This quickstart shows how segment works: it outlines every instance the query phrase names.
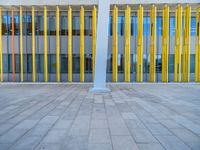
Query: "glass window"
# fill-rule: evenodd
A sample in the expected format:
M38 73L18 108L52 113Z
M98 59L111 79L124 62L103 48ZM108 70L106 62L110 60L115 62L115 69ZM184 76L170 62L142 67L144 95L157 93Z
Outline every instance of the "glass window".
M68 35L68 17L66 16L61 16L60 19L60 23L61 35Z
M174 54L169 54L169 65L168 63L169 67L169 73L174 73Z
M20 59L19 54L15 54L15 73L19 73L20 69ZM8 72L11 73L12 73L12 54L8 54Z
M191 17L191 36L196 36L196 18L195 17Z
M8 20L7 24L8 22L8 34L11 35L12 35L12 18L9 14L7 17L7 22Z
M195 73L195 54L191 54L190 57L190 73Z
M124 34L124 16L119 16L118 19L118 34L119 36L123 36Z
M75 35L80 35L80 17L78 16L73 16L72 21L72 34Z
M92 35L92 16L85 16L84 27L85 25L84 29L85 27L84 34L90 36Z
M162 36L162 17L161 16L157 16L156 21L156 32L157 36Z
M85 73L92 73L92 54L85 54Z
M156 73L161 73L162 71L162 59L161 55L157 55L156 58Z
M169 24L170 28L170 32L169 30L170 33L170 36L174 36L175 34L175 17L173 16L171 17L170 18L170 26Z
M8 35L8 26L7 17L8 16L4 15L2 17L2 35Z
M4 73L8 73L8 54L3 54L3 71Z
M32 54L27 54L27 73L32 73Z
M8 73L12 73L12 55L10 54L8 54Z
M122 54L118 54L118 65L117 63L118 67L118 73L123 73L124 71L124 55ZM108 62L107 67L107 73L112 73L112 63L113 55L108 55L107 64Z
M19 54L15 54L15 73L19 73L20 71L20 55Z
M26 31L27 25L26 26L27 19L26 21L27 17L25 14L22 16L22 31L23 35L26 35Z
M118 73L123 73L124 71L124 61L123 58L124 60L123 56L124 57L122 54L118 54Z
M112 73L112 55L110 53L107 58L107 73Z
M37 17L37 21L35 25L37 26L35 26L36 28L36 32L37 30L36 34L39 35L44 35L44 17L42 15Z
M55 16L48 16L48 35L56 35L56 27L55 20Z
M37 73L43 73L44 71L44 58L43 54L36 54L36 67Z
M68 71L68 59L67 54L61 54L61 73L67 73Z
M73 66L73 70L72 68L74 74L75 73L80 73L80 55L78 54L73 54L73 56L72 60L73 64L72 63Z
M137 36L137 16L131 16L131 36Z
M111 37L112 35L112 16L110 16L109 19L109 23L108 32Z
M29 15L27 15L26 20L26 34L28 35L32 35L32 17Z
M149 36L150 34L150 17L148 16L144 16L143 29L143 35L145 36Z
M27 73L27 54L23 54L23 72L26 73Z
M56 55L54 54L50 54L48 55L49 57L47 58L51 58L50 59L48 64L50 65L48 65L49 71L49 73L56 73Z
M19 35L19 22L20 24L19 16L16 16L15 14L14 19L14 29L15 33L14 31L15 35Z
M148 55L144 54L143 57L143 73L148 73Z
M131 54L131 73L137 72L136 71L136 55L135 54Z
M19 16L15 15L14 18L14 33L15 35L19 35ZM9 14L8 16L8 34L11 35L12 35L12 18Z
M147 57L146 60L145 69L146 67L146 72L144 73L149 73L150 71L150 54L147 54L146 57Z

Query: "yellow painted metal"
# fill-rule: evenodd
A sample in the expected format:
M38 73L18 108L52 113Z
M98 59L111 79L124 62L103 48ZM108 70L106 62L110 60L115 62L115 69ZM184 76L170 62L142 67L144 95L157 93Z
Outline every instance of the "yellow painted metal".
M182 81L185 82L189 82L190 80L190 30L191 14L191 8L188 4L184 9L184 38L183 43L184 41L183 46L183 72Z
M166 4L163 9L163 16L162 31L162 81L164 82L168 82L168 61L169 45L169 8Z
M23 13L22 15L23 11L22 13L22 8L20 5L20 78L23 83Z
M176 82L180 82L181 80L181 61L182 45L182 9L181 5L178 5L175 12L175 47L174 51L175 55L174 60L174 81Z
M114 6L113 13L113 17L112 15L113 20L112 27L113 32L111 33L113 33L112 38L112 80L113 82L117 82L118 80L118 10L117 6Z
M92 12L92 79L94 80L95 65L95 61L96 49L96 33L97 19L96 20L97 16L97 11L95 6L94 5Z
M48 59L47 44L47 8L48 7L44 6L44 81L47 82L48 82Z
M36 70L35 55L35 10L33 6L32 8L32 81L35 82L36 80Z
M2 48L2 9L0 6L0 81L3 82L3 61Z
M68 12L68 81L71 82L72 82L72 9L69 5Z
M56 6L56 78L57 82L60 82L60 13L59 8L60 7Z
M125 39L124 44L125 42L124 47L124 56L125 54L124 61L124 72L125 82L130 82L130 22L131 8L128 6L127 5L125 12Z
M150 82L155 82L156 80L156 6L154 5L152 5L150 12L150 26L151 24L150 29Z
M200 5L198 8L197 6L196 13L196 46L195 61L195 80L196 82L200 82Z
M85 7L81 6L80 13L80 82L84 82L84 8Z
M68 12L68 81L71 82L72 82L72 9L69 5Z
M143 80L143 7L140 5L138 9L138 33L137 48L137 82L142 82Z

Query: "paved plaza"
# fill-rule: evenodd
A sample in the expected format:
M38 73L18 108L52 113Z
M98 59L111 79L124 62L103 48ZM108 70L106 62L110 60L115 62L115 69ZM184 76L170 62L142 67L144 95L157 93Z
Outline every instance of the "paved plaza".
M0 150L86 150L191 150L200 150L200 84L109 84L110 93L99 94L95 94L88 92L93 84L0 84Z

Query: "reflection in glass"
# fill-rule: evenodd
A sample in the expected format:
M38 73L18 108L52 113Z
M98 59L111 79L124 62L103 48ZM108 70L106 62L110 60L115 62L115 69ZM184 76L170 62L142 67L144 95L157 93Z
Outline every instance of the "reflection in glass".
M72 35L80 35L80 17L78 16L73 16L72 19Z
M8 26L7 17L8 16L4 15L2 17L2 35L8 35Z
M66 16L61 16L60 19L60 25L61 35L68 35L68 17Z

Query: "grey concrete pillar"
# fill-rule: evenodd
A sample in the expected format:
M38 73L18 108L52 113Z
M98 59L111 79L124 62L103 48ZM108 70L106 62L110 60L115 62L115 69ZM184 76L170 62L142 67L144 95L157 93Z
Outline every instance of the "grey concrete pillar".
M96 50L95 65L94 84L93 88L89 91L96 92L106 92L110 91L106 86L106 73L108 46L108 26L109 22L110 6L110 0L99 0L98 8L98 12L97 29L97 41Z

